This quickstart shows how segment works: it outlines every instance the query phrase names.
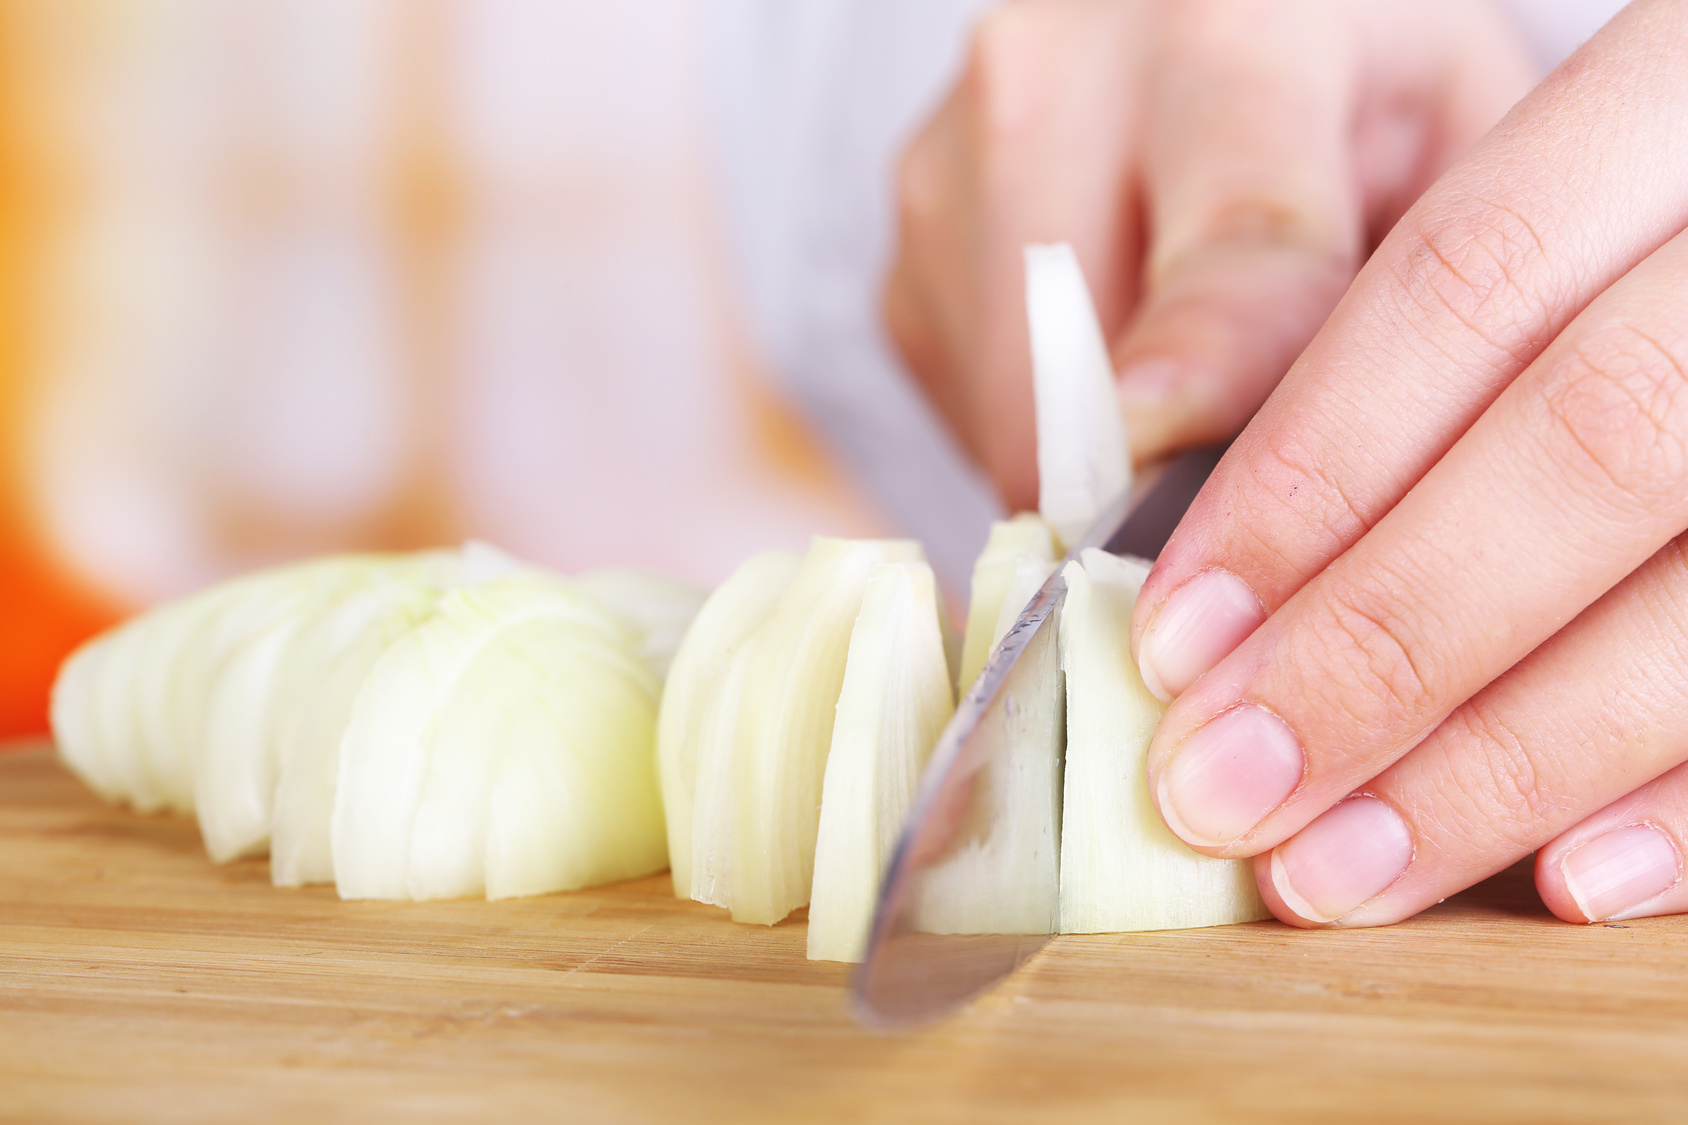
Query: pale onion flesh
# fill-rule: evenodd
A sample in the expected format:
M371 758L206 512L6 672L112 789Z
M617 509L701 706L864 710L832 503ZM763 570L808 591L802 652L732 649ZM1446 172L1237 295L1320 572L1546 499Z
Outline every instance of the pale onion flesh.
M871 572L851 635L825 770L810 903L807 954L810 959L860 961L865 950L880 880L895 847L927 757L955 707L934 575L926 562L882 563Z
M1008 520L993 522L986 545L975 562L971 577L970 597L957 684L959 693L965 693L976 679L1001 633L998 628L1008 594L1024 559L1036 559L1053 567L1058 557L1056 540L1048 523L1035 513L1021 513ZM1011 608L1015 615L1025 606L1023 601Z
M921 559L919 545L903 540L850 541L817 537L770 615L732 657L704 711L700 731L692 845L692 897L729 908L735 920L772 925L809 901L824 772L850 637L870 573L880 563Z
M1144 686L1129 650L1130 615L1150 564L1090 550L1064 568L1068 588L1061 614L1061 650L1067 685L1067 741L1060 879L1060 930L1069 933L1115 932L1203 927L1255 920L1269 916L1259 895L1250 861L1218 859L1196 853L1171 833L1153 805L1148 789L1145 764L1149 742L1165 708Z
M344 897L422 898L537 894L652 873L667 859L653 742L661 675L703 594L667 578L638 571L600 571L578 582L548 574L483 543L455 551L319 559L246 576L149 612L86 644L61 669L52 704L55 735L65 762L107 800L195 813L213 860L271 851L273 879L281 886L334 880Z
M750 558L708 596L674 650L663 689L657 736L658 762L673 886L677 898L692 896L692 851L700 737L705 711L726 668L753 632L770 617L801 562L801 556L789 551L768 551Z
M1059 621L1049 620L1033 637L1001 690L999 721L985 723L976 734L979 758L989 764L976 773L969 817L948 852L924 871L917 889L915 924L921 931L937 933L1048 933L1056 925L1064 727L1063 684L1058 645ZM1001 602L991 634L993 644L1004 636L1028 601L1054 570L1054 561L1036 555L1022 555Z
M1115 378L1107 347L1082 270L1069 244L1025 248L1027 312L1033 363L1039 481L1039 511L1070 549L1105 507L1127 489L1131 479L1130 449L1115 389Z

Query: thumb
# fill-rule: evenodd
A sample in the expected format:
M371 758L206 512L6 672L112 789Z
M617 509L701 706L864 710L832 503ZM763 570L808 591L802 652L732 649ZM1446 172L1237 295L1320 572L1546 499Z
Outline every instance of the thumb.
M1228 19L1171 20L1150 86L1142 175L1150 240L1144 299L1114 351L1121 403L1137 460L1152 460L1179 447L1221 440L1240 431L1323 322L1359 268L1365 224L1350 142L1354 45L1344 21L1318 18L1308 5L1230 5Z

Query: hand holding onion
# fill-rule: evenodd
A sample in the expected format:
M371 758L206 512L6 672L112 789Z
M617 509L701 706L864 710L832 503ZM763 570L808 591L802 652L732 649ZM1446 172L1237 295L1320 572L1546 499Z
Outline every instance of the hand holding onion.
M1537 850L1537 888L1559 917L1585 922L1688 910L1681 866L1688 832L1688 568L1681 535L1688 526L1688 179L1681 156L1688 108L1688 5L1633 4L1553 75L1410 210L1212 480L1145 587L1136 640L1147 678L1176 699L1156 740L1150 768L1161 811L1184 839L1210 854L1255 855L1260 882L1279 917L1299 925L1395 922Z
M1307 348L1220 468L1145 584L1132 638L1147 683L1172 704L1148 758L1155 802L1179 837L1212 856L1255 856L1260 886L1278 917L1298 925L1368 925L1400 920L1536 850L1541 897L1563 919L1581 922L1688 910L1688 695L1688 570L1681 537L1688 526L1688 319L1688 183L1680 150L1688 104L1688 6L1668 0L1631 5L1430 187L1430 180L1522 91L1520 54L1482 6L1216 3L1008 5L981 27L966 75L904 161L903 241L886 300L890 326L941 408L1011 496L1027 489L1032 466L1015 403L1029 385L1014 349L996 345L1015 323L997 315L1020 238L1070 231L1096 274L1138 452L1232 432L1305 344ZM1393 224L1339 303L1370 242Z

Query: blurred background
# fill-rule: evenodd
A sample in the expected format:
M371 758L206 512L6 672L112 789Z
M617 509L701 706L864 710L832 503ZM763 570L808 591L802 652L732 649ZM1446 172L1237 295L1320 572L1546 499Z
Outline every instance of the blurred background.
M804 544L813 533L920 535L950 584L960 583L995 506L891 362L873 315L890 240L888 180L893 155L949 79L977 3L497 0L0 0L0 737L44 729L46 691L59 658L77 641L125 613L255 565L331 550L424 547L476 536L563 571L630 563L714 583L753 550Z
M896 154L956 73L978 0L0 0L0 738L44 729L46 694L59 659L77 642L128 612L254 566L323 551L434 546L474 536L567 572L610 563L654 567L712 584L755 549L803 545L813 533L918 536L953 600L997 506L893 361L877 321L878 290L893 238L890 184ZM1548 66L1600 24L1618 0L1504 0Z

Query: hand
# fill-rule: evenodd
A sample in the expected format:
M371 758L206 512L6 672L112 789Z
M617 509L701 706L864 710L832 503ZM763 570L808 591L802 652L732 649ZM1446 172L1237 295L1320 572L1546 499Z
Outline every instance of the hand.
M963 76L904 156L899 178L900 242L884 296L887 327L931 399L1015 509L1035 506L1036 474L1021 249L1026 242L1070 241L1084 266L1122 374L1120 392L1137 460L1150 460L1179 447L1231 436L1241 429L1329 313L1371 247L1430 182L1528 90L1535 72L1504 21L1478 0L1019 0L992 11L977 27Z
M1537 882L1546 904L1563 919L1589 921L1688 909L1681 873L1688 837L1688 675L1688 66L1688 1L1648 0L1632 5L1544 83L1410 209L1210 481L1160 559L1142 593L1132 642L1152 688L1175 701L1150 748L1150 787L1174 832L1208 854L1256 857L1256 875L1276 915L1293 924L1373 925L1402 919L1538 850Z

